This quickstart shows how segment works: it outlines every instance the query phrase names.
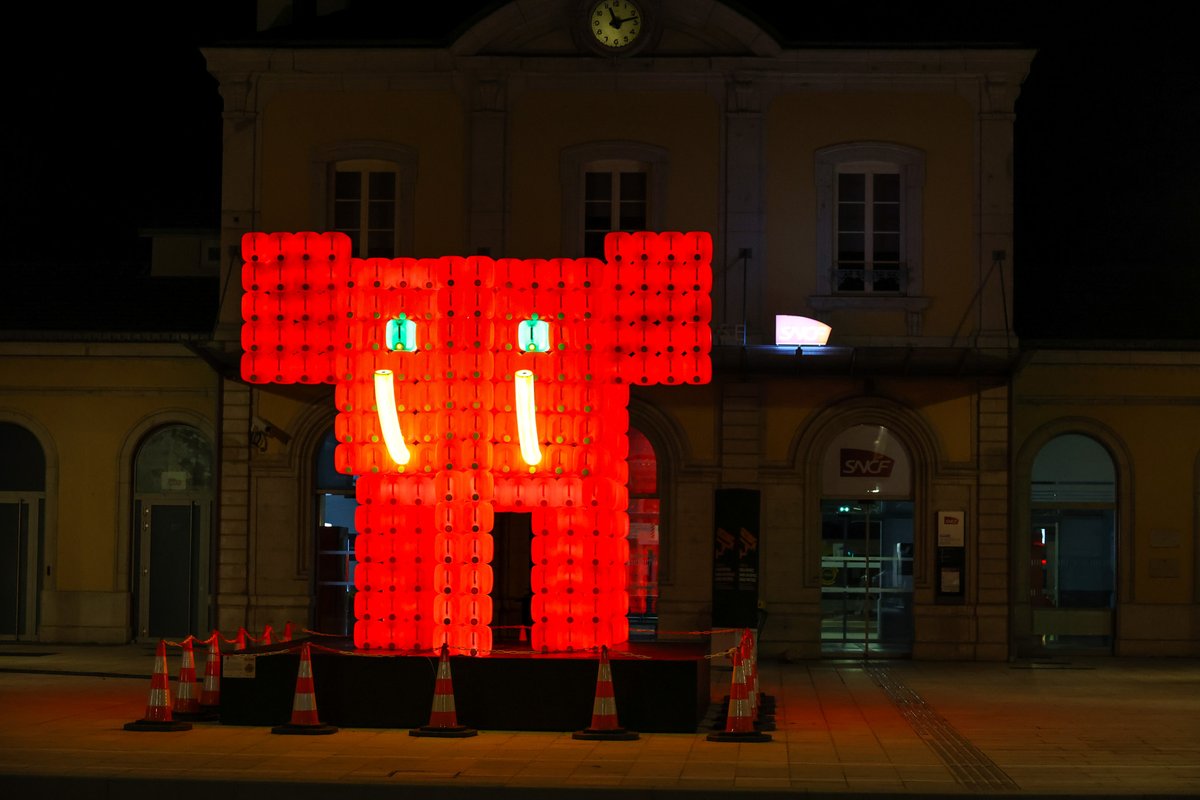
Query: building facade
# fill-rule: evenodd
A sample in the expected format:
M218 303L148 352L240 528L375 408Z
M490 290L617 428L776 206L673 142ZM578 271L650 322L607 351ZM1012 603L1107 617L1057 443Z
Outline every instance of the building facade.
M1012 327L1013 108L1033 53L1013 48L788 49L727 5L663 0L638 6L639 34L615 50L592 33L631 34L607 6L551 1L507 4L475 22L446 47L303 42L283 34L203 50L224 102L219 314L211 335L198 342L4 342L0 432L30 456L0 489L18 558L7 590L16 637L103 642L294 622L341 634L352 617L354 484L333 470L334 389L320 384L251 385L240 379L242 235L255 231L345 231L360 258L467 256L568 259L599 255L608 230L709 231L713 237L713 383L697 387L633 387L631 405L631 625L642 636L669 639L733 625L758 624L765 655L804 658L868 654L933 659L995 660L1055 651L1187 655L1200 653L1195 509L1198 443L1188 432L1195 407L1190 354L1021 349ZM524 522L514 514L496 522L496 622L522 625ZM783 317L817 318L833 329L827 345L796 344ZM86 411L98 393L105 396L102 431Z

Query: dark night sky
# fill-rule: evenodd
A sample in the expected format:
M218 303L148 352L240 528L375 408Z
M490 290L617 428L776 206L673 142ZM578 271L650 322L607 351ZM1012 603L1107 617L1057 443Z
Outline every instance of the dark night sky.
M1194 241L1200 228L1200 78L1195 43L1187 43L1147 4L1136 17L1060 3L1049 17L1045 3L873 2L823 10L748 0L738 5L788 42L867 43L910 45L939 41L1005 41L1039 49L1016 110L1016 241L1010 264L1016 267L1016 328L1022 338L1200 339L1200 316L1194 311L1200 292L1200 255ZM229 30L253 32L253 4L239 0L186 1L112 7L90 6L65 24L56 5L26 14L33 57L11 46L2 52L10 110L0 126L3 148L3 269L69 274L134 275L147 254L136 234L138 228L216 226L219 208L220 100L196 44L223 38ZM453 31L455 19L488 3L443 2L427 30Z

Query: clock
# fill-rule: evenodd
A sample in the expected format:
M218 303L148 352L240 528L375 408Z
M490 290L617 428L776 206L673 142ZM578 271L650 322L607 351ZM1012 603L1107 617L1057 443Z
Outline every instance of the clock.
M615 54L628 52L641 44L643 34L644 24L641 4L630 0L595 0L589 4L587 24L593 46L604 52Z

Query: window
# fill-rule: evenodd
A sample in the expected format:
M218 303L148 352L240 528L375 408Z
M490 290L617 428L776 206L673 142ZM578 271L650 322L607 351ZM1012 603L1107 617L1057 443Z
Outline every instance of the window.
M653 230L661 228L667 173L666 151L660 147L633 142L600 142L565 149L561 163L563 182L563 249L586 257L603 258L604 235L613 231Z
M852 306L854 297L881 299L920 296L923 286L921 233L924 155L913 148L884 143L841 144L817 151L816 160L818 231L818 264L816 309Z
M353 255L362 258L390 258L396 256L397 206L397 176L394 167L384 162L365 160L357 160L338 163L335 168L332 200L333 204L333 229L345 233L351 238Z
M645 230L647 222L648 194L648 173L646 165L633 162L597 162L588 166L585 173L583 210L584 222L584 257L604 258L604 238L607 233L619 230L628 231Z
M900 292L902 286L899 175L894 166L886 164L846 165L837 175L836 248L835 280L837 292Z
M312 163L313 216L317 230L336 230L347 234L351 239L353 256L361 258L391 258L412 253L413 246L413 220L416 155L411 149L383 142L364 142L317 148Z

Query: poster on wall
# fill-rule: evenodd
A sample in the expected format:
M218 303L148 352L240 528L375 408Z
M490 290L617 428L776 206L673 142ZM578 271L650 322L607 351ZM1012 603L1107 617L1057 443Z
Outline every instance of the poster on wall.
M744 489L717 489L715 497L715 521L713 563L713 626L718 627L757 627L758 610L760 493L756 490Z

